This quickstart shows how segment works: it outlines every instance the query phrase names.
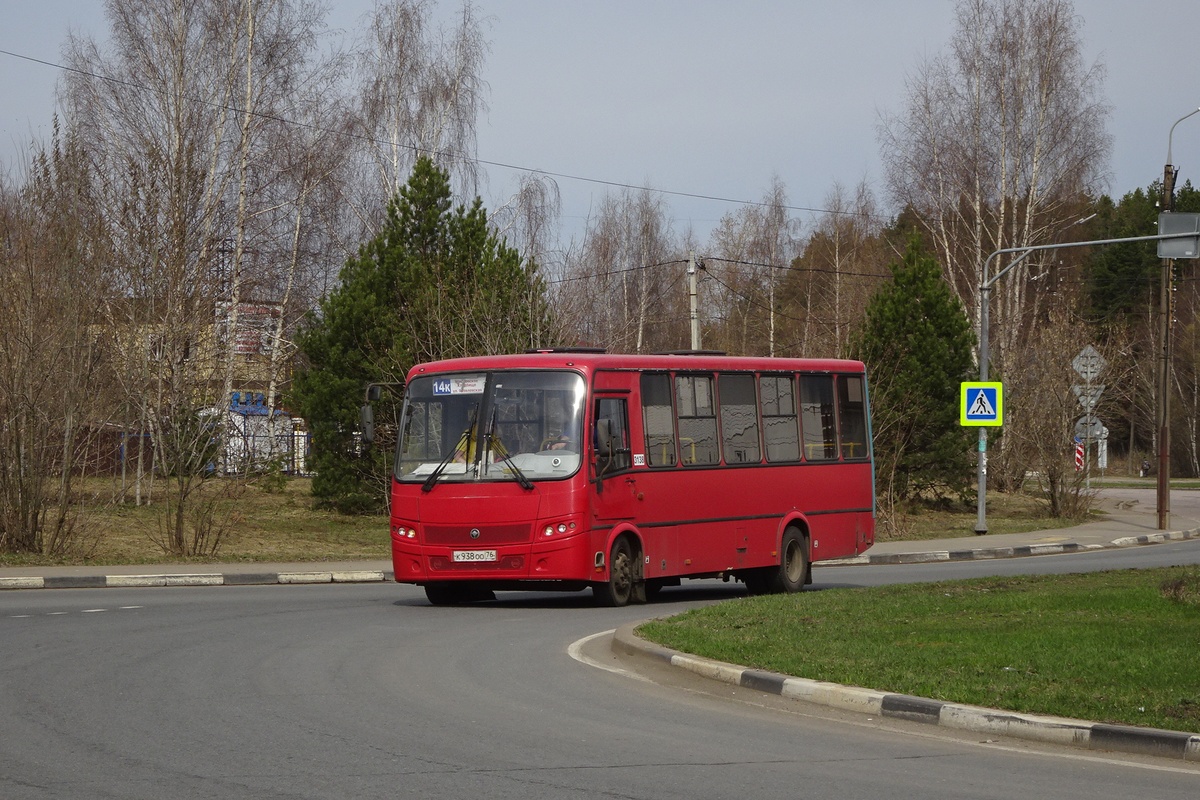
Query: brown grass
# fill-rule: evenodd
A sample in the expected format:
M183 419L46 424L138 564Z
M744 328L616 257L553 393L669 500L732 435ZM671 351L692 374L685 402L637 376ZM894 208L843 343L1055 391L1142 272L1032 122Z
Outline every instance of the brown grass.
M881 542L954 538L972 535L978 518L977 504L950 502L935 505L923 504L909 504L900 508L890 518L881 516L877 522L876 540ZM1069 527L1084 521L1050 517L1048 513L1048 503L1041 499L1021 493L1007 494L988 492L986 515L988 532L992 534L1018 533L1049 528Z
M310 480L294 478L281 482L249 482L240 491L228 492L218 479L207 483L195 506L199 508L212 499L213 523L221 528L221 545L216 555L199 559L208 562L300 561L305 562L389 558L388 519L382 516L345 516L312 508ZM141 564L186 562L190 560L169 556L160 545L167 514L166 496L167 483L159 478L150 505L134 506L131 493L127 504L109 502L117 487L98 482L86 483L81 495L72 554L55 560L34 555L0 555L0 566L63 564Z

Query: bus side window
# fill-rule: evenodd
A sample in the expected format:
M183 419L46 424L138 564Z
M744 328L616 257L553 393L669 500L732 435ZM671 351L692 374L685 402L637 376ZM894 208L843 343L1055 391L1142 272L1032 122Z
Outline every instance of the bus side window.
M646 442L647 464L652 467L675 466L677 462L673 416L671 384L670 375L665 373L644 373L641 378L643 425Z
M764 375L759 378L760 399L767 459L772 462L800 461L800 446L794 380L790 375Z
M761 462L755 381L753 374L745 373L721 373L718 378L718 390L724 459L727 464L756 463Z
M676 393L676 406L679 430L679 439L683 465L715 464L719 462L716 411L714 404L713 379L710 375L677 375L675 379Z
M630 449L629 445L627 403L624 398L599 398L596 402L595 414L596 426L595 434L596 438L595 449L597 464L596 473L600 475L630 468Z
M832 375L802 375L801 380L801 423L804 445L804 457L809 461L837 459L838 455L835 421L834 388Z
M848 375L839 377L838 386L839 418L841 450L843 459L863 459L869 456L866 437L865 402L863 387L863 377Z

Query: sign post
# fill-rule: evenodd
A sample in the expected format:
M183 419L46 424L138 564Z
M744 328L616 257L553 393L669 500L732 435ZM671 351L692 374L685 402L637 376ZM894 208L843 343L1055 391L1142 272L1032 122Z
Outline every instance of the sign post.
M1095 414L1096 408L1105 388L1105 384L1093 384L1094 380L1099 377L1107 365L1107 361L1093 345L1087 344L1072 361L1073 370L1086 382L1082 385L1076 385L1072 387L1078 402L1084 411L1084 416L1078 419L1075 426L1076 458L1076 471L1085 470L1085 486L1090 490L1090 458L1092 441L1097 442L1098 457L1101 450L1106 448L1106 438L1107 430ZM1107 455L1105 450L1104 459L1106 465Z
M978 518L975 530L976 535L986 534L985 502L984 489L986 482L987 428L1001 426L1003 422L1003 383L982 380L975 382L962 382L960 386L960 425L967 427L977 427L979 431L978 438L979 455L978 460L978 481L980 489L978 500Z

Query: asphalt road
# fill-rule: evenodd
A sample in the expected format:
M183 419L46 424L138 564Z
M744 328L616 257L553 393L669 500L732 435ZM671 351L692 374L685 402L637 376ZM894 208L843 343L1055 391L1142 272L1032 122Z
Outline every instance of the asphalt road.
M762 698L756 694L615 659L596 635L637 619L741 595L737 586L706 582L662 593L665 601L645 608L595 609L587 595L501 594L501 602L461 608L431 608L419 589L391 584L25 591L0 593L0 798L338 798L411 797L563 798L961 798L1155 798L1195 796L1200 786L1200 765L1054 749L1018 742L995 741ZM1200 561L1200 541L1076 555L951 564L817 569L817 588L1006 573L1096 569Z

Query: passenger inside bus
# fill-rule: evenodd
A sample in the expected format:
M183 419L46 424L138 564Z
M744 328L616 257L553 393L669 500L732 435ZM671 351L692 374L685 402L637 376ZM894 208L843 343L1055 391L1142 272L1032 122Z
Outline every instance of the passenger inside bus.
M472 428L461 435L455 446L453 454L453 462L462 464L473 463L476 459L479 446L476 437L476 429ZM498 437L493 437L488 455L491 462L496 462L503 458L506 452L502 443Z
M476 451L474 429L464 432L457 442L454 450L453 461L456 463L467 463L474 460L474 456Z

